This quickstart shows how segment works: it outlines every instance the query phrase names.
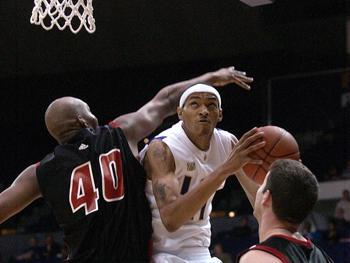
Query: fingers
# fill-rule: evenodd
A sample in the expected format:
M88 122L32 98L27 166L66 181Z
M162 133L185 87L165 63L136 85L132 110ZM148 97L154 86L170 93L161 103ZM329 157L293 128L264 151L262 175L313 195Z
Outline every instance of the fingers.
M250 153L258 150L264 147L266 143L267 142L264 141L260 142L256 144L254 144L250 146L246 149L247 153Z
M243 135L238 144L242 151L244 151L247 155L252 152L256 151L264 147L266 143L263 139L263 137L264 133L262 132L258 132L258 128L255 127ZM259 140L259 139L262 140L257 143L253 143L256 142Z
M263 160L250 159L248 162L248 163L258 165L262 165L263 164Z
M242 81L250 83L254 81L255 80L251 77L243 76L239 75L235 76L240 79Z
M239 141L239 142L243 142L244 141L249 137L254 134L257 133L258 129L259 128L255 127L245 133L243 135Z
M250 85L249 85L242 81L237 78L235 78L234 80L234 84L235 83L239 86L247 90L250 90L251 89Z
M232 66L228 68L228 70L234 77L239 78L243 81L246 82L253 82L254 79L252 77L248 77L246 76L246 72L237 70L234 70L236 69Z

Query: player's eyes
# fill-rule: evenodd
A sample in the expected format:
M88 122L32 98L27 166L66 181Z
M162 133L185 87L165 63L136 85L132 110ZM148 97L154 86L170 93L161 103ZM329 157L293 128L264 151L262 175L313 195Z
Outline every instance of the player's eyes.
M214 109L218 108L218 105L215 103L210 103L208 106L208 108Z

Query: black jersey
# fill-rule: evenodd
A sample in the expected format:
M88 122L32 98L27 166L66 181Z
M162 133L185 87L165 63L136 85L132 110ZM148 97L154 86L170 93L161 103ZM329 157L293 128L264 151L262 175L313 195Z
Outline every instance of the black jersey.
M240 257L247 252L251 250L260 250L269 253L273 255L279 259L284 263L333 263L333 261L324 251L313 244L310 240L304 241L299 240L292 237L287 236L283 235L273 235L263 242L253 246L246 250L241 253L237 258L236 262L239 262Z
M144 192L146 176L142 167L133 155L126 139L121 129L107 126L100 126L95 130L83 129L72 139L67 143L56 147L53 152L41 161L36 170L39 185L43 196L52 208L55 216L65 235L65 241L69 248L69 261L74 262L149 262L149 244L152 232L150 207Z

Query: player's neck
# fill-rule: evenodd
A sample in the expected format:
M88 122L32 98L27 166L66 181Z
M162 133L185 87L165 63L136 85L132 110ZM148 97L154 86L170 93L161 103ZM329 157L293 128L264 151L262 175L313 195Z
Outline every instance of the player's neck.
M196 134L192 133L189 131L184 127L183 128L186 135L193 144L199 149L203 151L207 151L209 149L210 145L211 137L212 137L212 133L208 134L209 133L200 134Z
M270 218L265 218L260 222L259 233L259 238L260 242L262 242L266 240L270 237L274 235L282 235L291 237L299 239L305 239L298 236L296 230L298 229L294 226L287 226L274 217L268 217Z

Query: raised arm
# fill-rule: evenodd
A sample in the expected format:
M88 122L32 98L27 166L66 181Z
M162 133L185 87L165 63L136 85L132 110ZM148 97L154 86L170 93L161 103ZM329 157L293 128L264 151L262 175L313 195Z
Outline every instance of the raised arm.
M154 141L150 144L144 161L144 165L147 173L152 181L153 191L160 213L162 221L167 230L171 232L176 230L194 216L205 204L212 194L214 194L226 179L226 178L240 170L243 165L247 163L261 163L261 160L254 160L249 157L249 153L263 147L264 142L252 145L252 142L262 137L262 133L257 133L257 129L253 129L244 135L232 152L228 160L209 175L198 185L190 191L183 195L180 195L180 187L175 175L175 163L174 158L170 150L166 144L160 141Z
M254 205L257 191L260 185L259 185L256 183L245 174L242 169L240 171L236 173L236 177L241 185L252 207L254 208Z
M238 71L231 67L223 68L213 72L206 73L198 77L192 79L167 86L160 90L152 100L147 103L137 111L135 112L120 116L110 123L111 125L121 127L135 156L138 154L137 143L152 132L162 123L165 118L174 114L178 105L178 102L181 95L186 89L196 84L201 83L219 87L232 83L234 83L249 91L250 87L247 83L253 82L253 79L245 76L245 72Z
M20 174L9 188L0 193L0 224L6 220L19 212L27 206L37 198L41 197L41 194L37 180L36 173L36 165L31 165Z

